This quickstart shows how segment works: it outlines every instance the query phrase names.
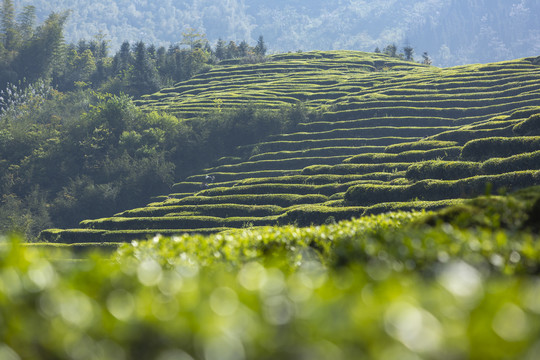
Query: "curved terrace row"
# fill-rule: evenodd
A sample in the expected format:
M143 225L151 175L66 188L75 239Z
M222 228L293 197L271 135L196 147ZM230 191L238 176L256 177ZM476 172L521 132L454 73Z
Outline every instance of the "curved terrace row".
M92 241L124 241L157 233L170 234L189 232L209 233L248 226L259 226L294 222L299 225L336 221L362 215L400 209L439 208L487 191L510 190L540 183L539 161L540 109L540 68L527 59L492 64L443 69L408 63L380 55L351 52L315 52L274 56L269 62L252 65L226 65L145 98L140 104L148 110L167 110L185 117L202 116L206 113L250 103L275 109L303 98L307 107L321 114L313 121L299 124L292 132L270 136L259 143L241 147L216 162L215 166L176 184L172 193L158 198L146 207L125 211L110 218L83 221L80 229L46 231L41 235L46 240L71 242Z

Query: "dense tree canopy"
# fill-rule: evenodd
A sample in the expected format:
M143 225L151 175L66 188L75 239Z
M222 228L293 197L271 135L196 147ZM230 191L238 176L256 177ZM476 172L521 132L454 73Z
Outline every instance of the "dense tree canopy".
M64 38L64 28L70 12L51 13L43 23L36 27L36 9L32 6L26 6L17 17L12 0L3 0L0 15L0 89L20 81L31 83L41 79L61 91L69 91L84 87L117 94L126 93L136 97L157 91L163 86L187 79L222 60L241 58L251 62L261 61L267 50L261 36L256 46L252 47L244 40L238 45L232 40L227 45L222 40L213 49L204 35L192 29L182 33L182 40L166 49L163 45L159 47L139 41L134 43L124 41L114 56L108 56L109 45L103 34L98 34L89 40L80 40L75 44L67 44Z
M207 165L220 154L226 153L247 140L255 141L265 135L279 132L295 123L299 117L298 109L280 113L263 111L251 108L235 111L220 111L203 119L182 122L172 115L141 112L127 95L118 96L99 93L89 89L82 89L66 93L59 92L39 81L36 85L11 86L0 94L6 100L0 103L0 233L16 228L31 239L42 229L55 226L64 227L76 226L79 221L108 214L145 204L151 196L167 193L174 179L183 177Z

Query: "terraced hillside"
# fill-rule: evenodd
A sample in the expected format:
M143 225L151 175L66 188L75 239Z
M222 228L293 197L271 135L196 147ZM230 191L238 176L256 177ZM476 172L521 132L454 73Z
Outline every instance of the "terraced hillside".
M173 191L142 208L124 211L110 218L82 221L80 229L43 231L41 239L60 242L85 242L124 241L156 234L211 233L235 228L290 223L305 225L328 222L398 209L436 209L485 192L506 191L540 183L540 58L529 58L506 62L442 69L404 62L381 55L355 52L311 52L273 56L266 63L243 65L223 65L172 88L144 98L139 104L147 110L165 110L187 119L225 108L253 104L273 110L300 101L319 115L316 121L300 123L293 132L269 136L263 141L239 148L217 161L215 166L175 184Z

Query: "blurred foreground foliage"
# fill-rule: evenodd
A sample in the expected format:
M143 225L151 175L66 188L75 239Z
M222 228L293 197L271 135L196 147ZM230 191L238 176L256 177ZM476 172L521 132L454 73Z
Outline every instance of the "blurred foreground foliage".
M17 359L349 359L493 359L508 358L535 359L540 349L540 281L539 277L540 245L538 233L530 219L513 228L477 221L460 228L446 213L403 212L368 217L319 227L274 227L246 229L209 236L156 237L147 241L124 244L114 253L90 253L76 256L66 247L23 245L15 237L3 238L0 249L0 358ZM537 205L531 196L524 214ZM484 200L484 208L490 208L489 200Z

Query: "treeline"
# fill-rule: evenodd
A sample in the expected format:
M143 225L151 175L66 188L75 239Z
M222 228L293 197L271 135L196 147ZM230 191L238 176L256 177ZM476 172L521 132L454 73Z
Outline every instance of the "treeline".
M10 87L8 92L15 94L0 115L0 233L16 230L25 234L28 239L35 238L42 229L56 227L67 228L76 226L80 220L113 215L117 212L146 204L151 196L167 194L175 179L182 178L206 166L223 154L230 153L236 146L258 141L267 135L289 130L306 116L305 109L299 105L277 111L261 110L251 107L227 111L218 111L203 118L190 121L180 120L169 114L145 113L138 109L127 95L105 95L90 89L61 93L42 83L25 88Z
M414 48L410 45L406 45L402 48L402 52L398 52L398 48L396 44L392 43L383 48L382 52L378 46L374 51L376 53L382 53L389 56L396 58L402 59L402 60L414 62L415 60L414 56L415 52ZM418 62L427 65L432 65L432 60L428 53L424 52L422 55L422 60Z
M0 88L4 89L10 84L31 84L41 79L59 91L72 91L82 87L115 94L125 93L135 97L155 92L161 88L189 78L198 73L207 70L214 64L227 59L240 58L247 62L262 62L267 51L262 35L255 46L250 46L245 40L238 44L221 40L213 48L203 35L191 30L183 33L181 42L167 48L146 44L141 41L134 43L124 42L114 56L109 55L108 42L101 33L91 40L82 40L75 44L66 44L62 31L70 12L53 13L40 25L36 27L36 9L32 6L26 6L20 14L16 14L12 0L3 0L0 15Z

